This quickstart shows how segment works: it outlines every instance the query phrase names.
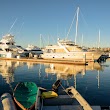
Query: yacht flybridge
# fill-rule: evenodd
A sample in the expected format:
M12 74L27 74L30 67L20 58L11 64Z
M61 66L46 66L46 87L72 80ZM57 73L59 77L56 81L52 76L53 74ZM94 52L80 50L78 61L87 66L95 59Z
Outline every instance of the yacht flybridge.
M14 40L14 36L10 34L8 34L4 36L3 37L0 42L0 48L4 49L2 50L10 51L11 49L16 50L16 48Z
M18 48L16 44L15 46L14 36L10 34L6 34L8 35L3 36L0 42L0 57L16 57L16 56L21 54L21 51L20 53L21 49ZM23 47L22 49L22 54L28 53L26 52L28 51L24 51Z

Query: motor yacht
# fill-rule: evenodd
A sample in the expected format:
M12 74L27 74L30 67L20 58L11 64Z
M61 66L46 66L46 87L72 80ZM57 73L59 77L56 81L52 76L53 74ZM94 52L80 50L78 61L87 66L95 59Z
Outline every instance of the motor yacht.
M28 47L25 49L27 50L33 54L36 55L42 54L43 52L39 47L29 44L28 43Z
M14 36L10 34L6 34L5 36L2 37L1 41L0 41L0 57L9 57L9 56L11 57L16 57L17 55L20 55L20 54L25 54L26 52L25 52L25 49L22 48L20 49L20 48L18 48L18 46L15 44L15 41L14 41ZM10 53L12 56L9 55ZM21 52L21 50L23 51ZM7 55L8 55L8 56Z
M84 49L78 45L76 45L73 41L65 39L64 40L60 40L58 37L57 44L58 45L49 45L45 47L45 50L41 56L42 58L47 59L52 59L63 60L67 60L80 61L84 61L82 60L89 61L95 61L99 59L99 58L102 54L102 52L98 51L92 51L85 49Z

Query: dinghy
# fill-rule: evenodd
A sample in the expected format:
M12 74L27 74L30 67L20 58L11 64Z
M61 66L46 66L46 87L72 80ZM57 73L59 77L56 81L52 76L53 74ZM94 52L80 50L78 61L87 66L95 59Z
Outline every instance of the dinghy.
M43 91L39 89L39 95L36 97L35 110L93 110L93 109L85 99L81 96L79 92L72 86L67 88L66 89L62 86L60 81L56 81L55 84L54 83L52 87L54 88L50 91ZM59 86L61 86L63 90L62 89L63 94L59 94L58 90L57 92L56 90L57 90ZM101 110L99 108L98 110ZM96 110L98 109L94 109L95 110Z
M14 100L19 107L23 110L32 110L35 104L37 95L38 95L39 91L39 90L37 86L34 82L21 82L17 84L13 92L13 96Z

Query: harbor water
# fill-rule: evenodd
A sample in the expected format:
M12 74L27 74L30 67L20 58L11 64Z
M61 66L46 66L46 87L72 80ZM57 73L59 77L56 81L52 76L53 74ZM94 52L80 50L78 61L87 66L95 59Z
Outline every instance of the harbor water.
M76 65L70 64L72 65L66 64L60 64L50 63L52 64L46 63L45 64L41 63L23 62L16 61L12 62L12 61L1 60L0 63L0 95L1 95L6 92L12 93L15 86L18 82L26 81L30 81L34 82L39 86L43 87L47 89L51 89L52 88L52 84L58 79L61 79L62 83L62 84L64 87L65 88L69 86L74 86L79 92L88 102L91 105L97 105L106 106L110 106L110 63L110 59L107 59L106 62L100 62L102 63L94 62L96 63L92 62L88 63L88 65Z

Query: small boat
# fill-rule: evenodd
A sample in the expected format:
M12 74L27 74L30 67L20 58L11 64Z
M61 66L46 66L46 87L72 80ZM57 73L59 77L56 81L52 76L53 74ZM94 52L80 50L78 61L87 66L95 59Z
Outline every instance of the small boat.
M36 100L36 96L38 95L39 91L38 87L37 86L34 82L21 82L17 84L13 92L13 96L14 100L19 107L23 110L32 110L35 104Z
M72 87L67 88L63 91L67 94L62 93L64 94L60 95L62 94L57 94L57 93L53 91L41 92L41 97L37 97L36 100L35 106L35 110L96 110L97 110L94 106L94 109L90 106L88 102L82 97L76 89L72 86ZM97 109L99 110L101 109Z
M37 95L36 100L35 106L35 110L105 110L103 109L109 110L108 108L110 107L103 107L95 105L94 107L94 105L92 106L86 101L76 89L72 86L65 89L62 85L60 80L58 80L53 84L52 89L51 91L46 91L41 88L39 88L39 95ZM62 88L58 89L59 85ZM62 94L61 91L58 91L61 89L62 90Z

